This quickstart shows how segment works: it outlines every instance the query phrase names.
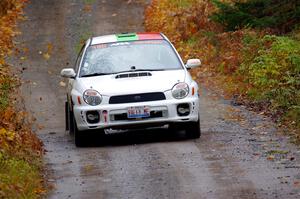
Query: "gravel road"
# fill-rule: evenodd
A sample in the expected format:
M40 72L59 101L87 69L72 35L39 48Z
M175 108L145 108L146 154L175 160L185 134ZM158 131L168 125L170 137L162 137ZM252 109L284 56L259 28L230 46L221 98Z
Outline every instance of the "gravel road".
M80 45L80 40L90 35L100 35L110 33L138 31L143 31L143 11L146 4L144 1L123 0L32 0L25 10L27 19L18 26L23 33L17 40L19 48L24 50L14 58L13 63L20 71L23 84L21 90L27 110L36 118L34 129L43 141L47 151L45 160L50 172L49 182L55 185L48 197L60 199L69 198L131 198L141 199L180 198L188 199L211 198L247 198L251 199L260 198L300 198L300 152L299 148L289 143L288 138L277 132L272 123L262 115L247 111L244 107L232 106L229 102L215 97L202 87L201 94L201 118L202 138L195 140L186 140L181 132L169 133L164 129L137 131L118 134L112 134L102 137L91 135L90 147L84 148L75 148L73 138L64 131L64 112L65 90L63 80L59 75L61 68L72 66L75 61L76 52Z

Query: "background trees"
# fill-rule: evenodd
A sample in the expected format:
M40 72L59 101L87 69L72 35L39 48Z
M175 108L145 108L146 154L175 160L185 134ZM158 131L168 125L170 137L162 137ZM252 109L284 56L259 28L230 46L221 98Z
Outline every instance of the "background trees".
M212 19L220 23L226 27L226 29L230 31L245 27L262 28L270 28L275 29L281 33L285 33L290 31L294 29L299 24L300 20L300 0L245 0L247 1L235 0L230 3L222 2L219 0L212 0L213 3L219 8L218 12L212 15Z

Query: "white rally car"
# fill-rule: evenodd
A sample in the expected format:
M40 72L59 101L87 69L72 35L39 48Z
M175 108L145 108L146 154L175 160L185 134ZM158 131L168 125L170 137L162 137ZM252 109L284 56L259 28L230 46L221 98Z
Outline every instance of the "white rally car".
M199 114L199 103L198 86L187 70L201 65L200 59L189 59L185 65L176 50L164 34L158 33L127 33L125 34L109 35L91 38L87 40L78 57L74 68L66 68L61 71L61 75L69 79L67 89L66 118L67 130L75 135L75 142L76 146L82 146L82 137L87 130L96 129L101 133L106 129L119 129L142 128L169 125L169 128L177 129L180 127L186 129L186 135L190 138L199 138L201 133L200 129Z

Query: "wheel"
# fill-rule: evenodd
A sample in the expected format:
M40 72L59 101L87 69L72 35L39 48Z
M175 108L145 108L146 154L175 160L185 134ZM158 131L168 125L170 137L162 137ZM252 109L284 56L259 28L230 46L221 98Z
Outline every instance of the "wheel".
M73 118L73 129L75 144L76 147L80 147L84 146L84 139L83 132L82 132L78 130L76 122L74 116Z
M68 102L65 102L65 130L68 131L69 129L69 111Z
M70 109L69 103L67 102L65 102L65 121L66 131L69 131L69 134L72 135L74 134L74 125L73 123L74 117L73 113Z
M195 139L200 137L201 135L200 121L199 120L195 122L189 122L187 123L185 128L186 134L187 137L191 139Z

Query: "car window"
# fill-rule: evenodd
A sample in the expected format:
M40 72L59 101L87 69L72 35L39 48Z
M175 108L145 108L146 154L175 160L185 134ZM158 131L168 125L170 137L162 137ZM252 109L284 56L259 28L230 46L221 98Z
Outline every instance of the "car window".
M77 74L78 68L79 70L80 62L81 60L83 55L84 49L85 46L84 45L81 49L79 54L76 60L75 67L74 69Z
M133 69L140 70L164 70L181 69L182 67L181 63L175 52L171 46L167 41L161 40L146 40L148 41L143 41L121 42L115 43L94 45L89 47L86 52L82 67L81 66L80 76L96 73L115 73L129 70Z

